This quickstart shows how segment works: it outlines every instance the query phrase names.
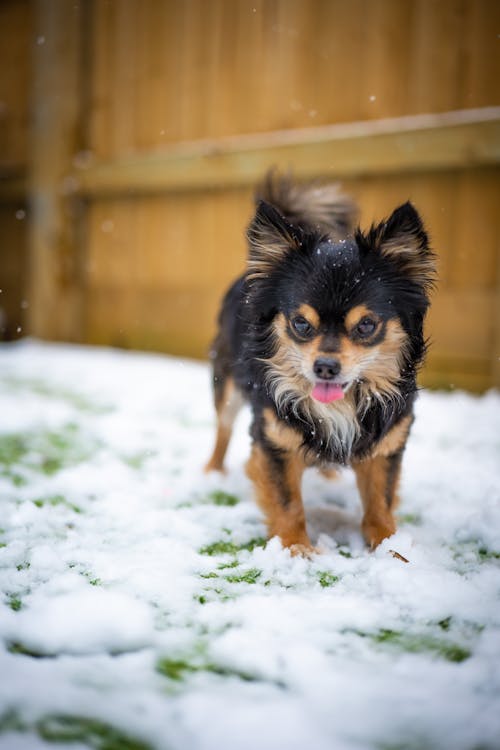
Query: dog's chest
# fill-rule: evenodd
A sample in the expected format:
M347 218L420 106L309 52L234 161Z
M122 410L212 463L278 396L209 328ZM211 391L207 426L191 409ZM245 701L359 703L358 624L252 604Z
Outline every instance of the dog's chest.
M312 402L304 405L303 412L296 423L302 434L308 463L334 463L343 464L348 462L355 444L360 434L360 426L353 406L347 401L341 404L325 405Z

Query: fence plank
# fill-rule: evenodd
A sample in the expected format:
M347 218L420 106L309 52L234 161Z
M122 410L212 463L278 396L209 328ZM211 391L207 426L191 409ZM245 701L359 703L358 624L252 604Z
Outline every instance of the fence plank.
M500 107L446 113L439 115L426 115L305 129L182 144L174 148L121 158L110 162L91 165L78 172L79 188L86 194L96 196L246 185L255 183L272 163L286 168L292 165L296 174L302 177L325 175L347 177L400 172L470 167L500 163Z
M28 321L30 334L53 339L79 340L81 333L81 308L83 288L79 263L77 230L78 218L78 206L72 199L74 185L70 177L73 156L79 149L79 100L81 64L81 37L82 17L78 6L63 0L37 0L36 11L37 34L45 39L44 44L37 46L35 61L34 118L32 141L32 157L29 188L31 215L29 238L30 251L28 297Z

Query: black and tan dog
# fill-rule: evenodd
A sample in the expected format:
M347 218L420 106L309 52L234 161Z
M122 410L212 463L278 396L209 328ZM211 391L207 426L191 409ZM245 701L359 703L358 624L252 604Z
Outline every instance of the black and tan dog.
M304 468L315 465L324 470L349 463L354 469L364 509L362 528L366 541L372 548L395 532L394 512L402 457L412 420L417 370L425 354L423 323L435 274L435 262L420 217L410 202L398 207L389 218L365 233L354 229L356 206L332 185L298 184L288 177L270 174L258 193L256 213L248 229L249 252L247 270L227 291L219 318L219 331L213 346L213 378L217 416L216 446L206 468L221 470L235 415L245 399L253 407L252 450L247 468L271 536L277 535L294 553L311 551L301 496L301 480Z

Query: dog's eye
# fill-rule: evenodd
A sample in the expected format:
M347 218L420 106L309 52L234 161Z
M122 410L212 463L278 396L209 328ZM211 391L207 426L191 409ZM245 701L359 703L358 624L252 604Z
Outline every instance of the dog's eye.
M375 331L377 325L376 321L371 318L367 317L361 320L357 325L355 330L357 334L364 337L369 336Z
M296 316L291 322L292 326L294 330L300 337L305 338L311 335L314 330L312 326L305 318L301 316Z

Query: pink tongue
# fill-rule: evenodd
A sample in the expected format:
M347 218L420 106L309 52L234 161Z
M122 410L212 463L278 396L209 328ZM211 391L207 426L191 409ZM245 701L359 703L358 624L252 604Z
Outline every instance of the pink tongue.
M345 396L342 387L339 385L326 382L318 382L315 386L311 394L314 399L323 403L329 403L333 401L341 399Z

